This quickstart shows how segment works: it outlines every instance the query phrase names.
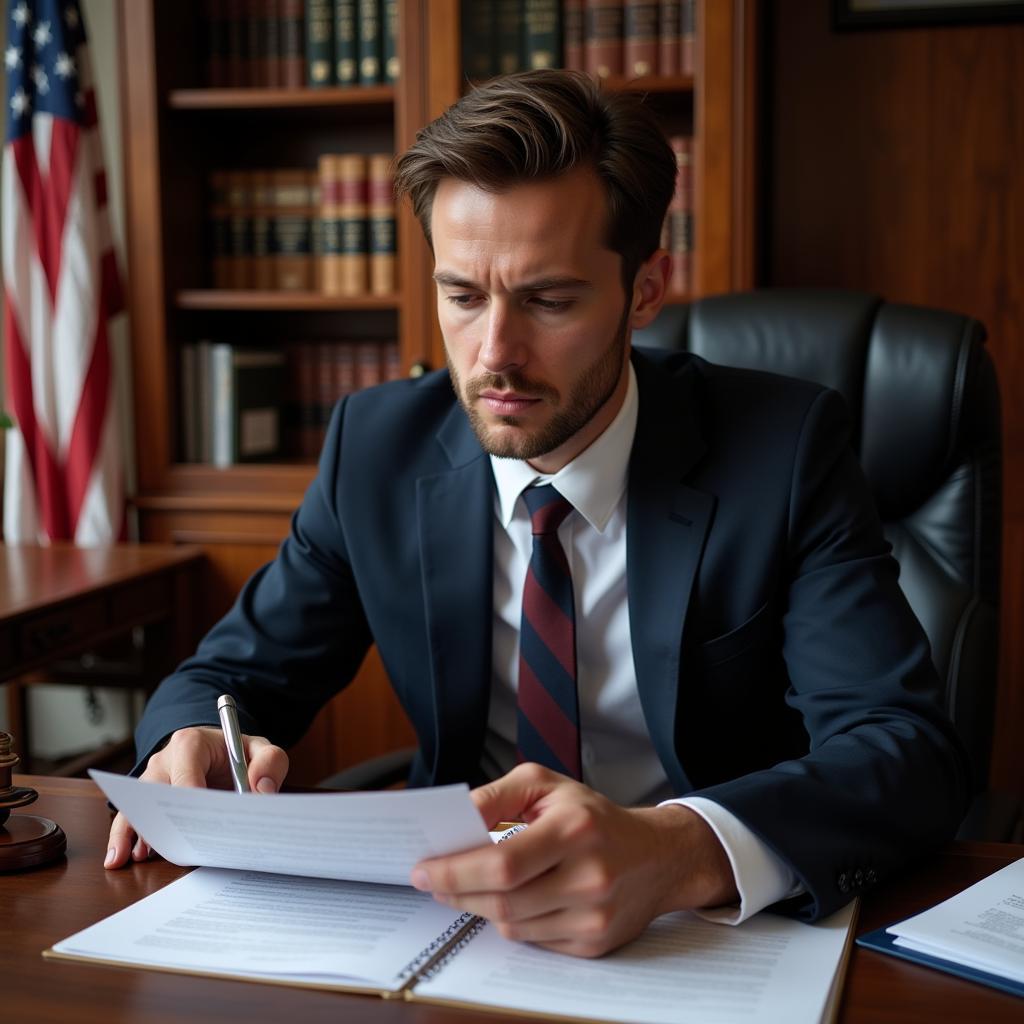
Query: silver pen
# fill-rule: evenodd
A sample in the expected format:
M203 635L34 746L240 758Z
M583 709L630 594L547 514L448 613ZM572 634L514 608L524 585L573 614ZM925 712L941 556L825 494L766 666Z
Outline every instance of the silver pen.
M237 711L234 699L229 695L223 695L218 698L217 708L225 740L231 773L236 791L240 793L251 792L248 780L247 765L237 715Z

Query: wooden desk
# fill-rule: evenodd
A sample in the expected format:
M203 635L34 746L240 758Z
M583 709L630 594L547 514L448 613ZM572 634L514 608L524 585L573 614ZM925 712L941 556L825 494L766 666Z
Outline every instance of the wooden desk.
M41 950L165 885L185 872L160 860L109 873L101 865L110 820L102 795L90 781L23 777L21 783L40 790L40 799L28 809L56 820L68 834L67 862L19 875L0 875L0 994L5 1020L111 1024L239 1019L251 1024L298 1020L306 1024L352 1020L406 1024L459 1024L466 1021L515 1020L515 1016L383 1000L368 996L349 995L113 967L44 961ZM1024 1000L869 951L854 950L839 1020L847 1023L930 1024L946 1021L1021 1021ZM959 843L875 893L862 908L859 933L927 907L1024 854L1024 846Z
M24 688L17 680L28 673L100 648L137 628L145 628L145 640L136 663L123 666L127 671L120 676L115 665L105 672L102 665L90 673L87 665L66 665L53 681L83 682L93 686L120 685L151 687L179 661L194 650L198 622L195 615L202 553L196 548L148 544L85 548L62 544L45 547L0 544L0 682L12 681L8 687L9 726L21 755L28 749L27 709Z

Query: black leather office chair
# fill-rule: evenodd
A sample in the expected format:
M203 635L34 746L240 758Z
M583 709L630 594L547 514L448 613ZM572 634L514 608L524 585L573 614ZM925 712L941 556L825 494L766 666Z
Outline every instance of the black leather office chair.
M976 320L951 312L887 303L875 295L843 290L773 289L711 297L684 307L667 307L651 327L635 335L634 343L688 350L718 364L760 369L816 381L840 391L853 413L853 440L901 568L900 584L929 637L947 708L972 758L979 795L960 833L967 838L1009 838L1018 811L1014 800L985 791L990 759L997 672L1001 523L1001 446L999 394L993 363L984 346L985 330Z
M930 639L947 707L972 757L979 795L960 833L964 837L1009 838L1020 809L1012 798L986 792L996 685L1001 516L1001 452L999 395L993 364L984 346L985 328L969 317L942 311L886 303L876 296L852 291L775 289L719 296L663 310L654 324L634 337L635 344L688 350L716 363L759 369L814 380L840 391L852 411L855 444L901 567L901 584ZM348 788L388 784L401 778L408 764L407 751L339 773L324 784Z

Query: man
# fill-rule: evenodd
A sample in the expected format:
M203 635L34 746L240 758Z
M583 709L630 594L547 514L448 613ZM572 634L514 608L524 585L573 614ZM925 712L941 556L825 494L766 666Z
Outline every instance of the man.
M912 855L951 836L966 804L966 765L952 730L938 709L927 643L906 602L848 439L839 396L812 384L712 366L695 357L631 352L631 333L653 321L664 300L671 258L657 245L675 174L673 156L646 108L631 96L603 96L582 74L535 72L496 81L471 93L425 130L398 164L397 188L408 195L432 248L449 371L356 394L336 407L317 474L276 560L250 580L232 611L154 696L136 735L144 778L188 785L227 784L223 739L213 725L217 694L229 691L240 705L254 789L275 792L288 770L284 752L375 643L421 742L412 783L485 782L473 796L486 821L523 818L531 827L506 844L420 864L411 881L447 904L487 916L505 935L579 955L598 955L637 935L657 914L686 907L731 922L774 904L810 919L830 912ZM148 856L148 847L119 816L112 829L107 867Z

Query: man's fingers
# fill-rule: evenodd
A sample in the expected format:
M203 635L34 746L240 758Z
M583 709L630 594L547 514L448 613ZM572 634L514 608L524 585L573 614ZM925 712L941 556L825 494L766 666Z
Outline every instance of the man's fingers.
M289 762L286 752L281 748L272 744L264 737L242 737L247 749L249 783L252 790L261 793L273 793L279 791L287 774Z
M502 777L472 791L471 796L479 812L489 827L500 821L531 820L531 808L559 787L574 784L564 776L533 763L526 763L518 766Z
M127 863L132 853L133 846L136 840L136 833L123 814L119 812L115 817L112 823L109 836L107 853L104 862L104 867L108 869L116 869Z
M412 884L419 889L436 893L461 895L498 892L503 893L519 887L554 867L564 855L558 844L547 841L546 829L532 827L499 844L448 856L424 861L417 865L412 876Z

